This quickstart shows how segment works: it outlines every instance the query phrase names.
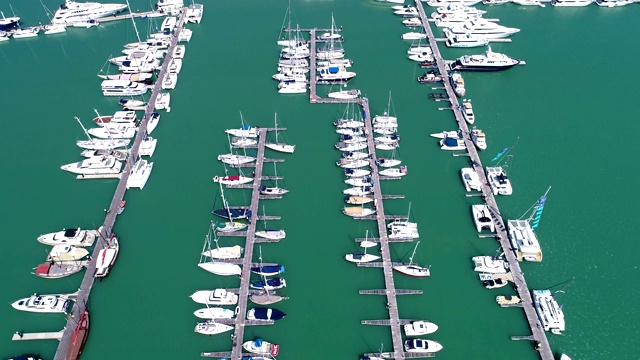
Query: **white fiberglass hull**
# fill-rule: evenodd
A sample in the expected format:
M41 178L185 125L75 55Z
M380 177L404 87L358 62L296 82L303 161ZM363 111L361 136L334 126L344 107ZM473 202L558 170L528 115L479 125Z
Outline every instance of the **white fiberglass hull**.
M238 295L234 293L227 291L223 289L217 289L213 290L205 290L197 291L190 296L193 301L200 304L211 305L233 305L237 304L238 300Z
M295 149L295 145L290 145L282 143L266 143L265 146L270 149L276 151L286 153L294 153Z
M205 308L194 311L194 315L197 317L203 319L221 319L219 318L229 319L233 318L235 315L234 311L228 309L220 308Z
M234 329L234 327L229 325L218 323L211 321L201 322L197 324L194 330L197 333L205 335L214 335L223 333Z
M241 275L242 271L241 267L239 265L221 262L217 262L207 262L198 264L198 266L207 271L219 275L224 276Z

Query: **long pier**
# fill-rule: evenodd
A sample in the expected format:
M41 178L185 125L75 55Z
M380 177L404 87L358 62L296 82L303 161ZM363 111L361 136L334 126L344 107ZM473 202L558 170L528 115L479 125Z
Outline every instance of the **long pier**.
M126 186L130 172L139 153L139 149L143 140L147 135L147 128L148 122L154 110L155 101L161 90L162 80L167 72L169 64L172 58L173 50L177 44L178 40L178 35L182 28L186 12L183 9L178 20L178 24L174 31L174 35L171 42L157 78L159 79L152 89L151 96L145 109L145 113L142 120L133 144L130 150L130 157L126 163L102 226L101 237L108 240L111 236L113 227L115 224L120 204L123 199L127 189ZM73 339L74 332L77 326L77 322L86 307L87 302L95 280L94 276L96 268L96 262L98 257L99 251L103 249L106 244L102 241L97 241L92 254L92 260L89 262L76 298L55 354L54 360L65 360L68 348Z
M460 105L451 85L445 61L442 57L436 42L436 39L430 26L421 1L415 0L421 22L429 41L439 71L443 79L443 83L449 98L454 115L459 127L465 135L464 139L470 160L479 176L482 184L482 195L491 210L492 217L495 223L497 238L508 261L518 295L521 299L526 318L533 336L525 337L535 342L537 350L543 360L554 360L548 340L537 316L534 306L530 290L529 290L519 263L510 245L505 223L502 218L495 198L489 184L477 151L469 135L469 129L460 109Z
M367 98L359 98L358 102L362 108L365 116L365 128L368 129L367 136L367 144L369 153L372 155L370 159L371 176L375 183L373 187L376 206L376 217L378 228L385 284L386 290L387 306L389 313L389 325L391 330L393 349L393 358L403 360L405 356L403 345L401 329L401 324L399 316L390 250L388 240L386 219L384 212L383 198L380 186L378 168L376 164L376 153L371 115Z

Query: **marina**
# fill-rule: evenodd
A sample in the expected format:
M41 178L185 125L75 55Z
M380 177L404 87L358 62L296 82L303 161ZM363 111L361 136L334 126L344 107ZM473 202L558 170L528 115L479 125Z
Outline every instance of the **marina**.
M184 65L179 82L188 92L173 92L173 112L155 134L162 142L155 158L154 178L143 191L126 192L127 209L110 230L122 237L123 256L105 281L95 282L88 302L93 328L83 356L96 359L139 356L196 358L202 354L221 357L251 356L242 344L259 337L282 346L278 359L323 357L308 350L314 334L327 333L322 343L344 358L395 356L398 349L389 309L385 309L388 293L396 297L399 324L426 318L440 325L440 332L425 337L445 345L438 356L479 359L505 355L530 359L543 356L531 349L539 342L525 309L528 301L514 287L486 290L470 270L469 256L499 254L498 246L507 253L512 246L517 260L541 261L536 251L519 251L531 236L516 244L500 227L507 227L551 183L555 188L542 229L534 231L544 251L544 263L520 263L513 279L525 272L529 289L551 289L568 322L562 337L548 334L554 359L565 353L575 359L584 357L625 358L617 334L608 324L614 321L622 332L630 328L615 312L605 317L593 311L611 288L600 279L612 275L607 256L589 239L577 242L584 232L599 234L601 230L584 226L585 212L576 198L599 178L568 181L583 160L567 161L570 141L563 148L542 120L552 113L567 115L568 123L581 113L585 130L602 133L579 108L572 113L556 105L561 99L567 108L578 103L572 86L545 99L537 90L551 78L574 77L578 69L567 69L566 55L554 41L571 39L570 32L547 39L547 31L538 28L562 14L581 11L565 21L573 27L603 11L596 6L578 9L502 6L480 7L524 29L512 44L493 44L493 50L524 57L528 64L498 75L463 73L480 128L486 133L489 149L477 155L485 166L499 166L488 160L517 136L523 136L515 166L504 167L513 183L513 197L500 197L490 209L497 231L477 233L469 207L483 202L487 188L464 191L458 170L465 165L481 173L480 166L468 166L473 154L442 152L429 134L452 129L450 98L441 84L445 104L428 101L430 84L419 86L414 79L424 71L403 56L405 42L399 39L404 28L382 3L306 3L295 15L309 25L326 26L331 11L344 27L346 49L359 76L345 87L322 85L310 95L278 95L261 63L273 67L273 36L278 30L282 7L256 3L248 13L246 5L226 2L214 4L216 20L203 22L188 49L195 59L207 59L205 66ZM282 260L287 267L288 301L276 306L288 314L275 328L262 321L244 320L243 341L234 342L237 318L218 321L235 327L224 334L210 337L194 331L190 295L196 289L225 289L239 293L244 278L211 276L196 267L202 224L209 224L211 200L219 184L210 182L213 175L252 175L253 165L237 169L217 163L215 157L228 143L218 132L233 123L239 108L254 125L273 125L273 111L280 113L299 149L275 175L271 163L255 181L271 187L276 179L292 193L285 195L257 195L268 209L255 208L254 244L278 242L255 236L258 230L269 229L263 220L287 219L287 238L276 247L264 246L267 261ZM9 78L15 86L2 116L16 117L20 107L30 125L23 134L11 123L8 130L27 145L7 138L7 145L24 152L16 169L23 184L6 198L13 207L11 238L28 237L73 226L91 230L103 223L103 207L111 216L114 180L97 174L95 181L81 181L52 165L71 162L78 152L66 140L81 133L67 112L83 111L70 103L71 84L56 85L45 97L36 88L27 104L12 73L32 67L34 77L41 77L45 66L54 85L60 77L52 68L71 70L58 61L64 50L74 62L73 73L93 74L104 58L104 48L130 36L130 20L94 29L74 29L64 36L12 41ZM401 121L402 146L395 155L411 172L401 181L383 181L378 167L379 192L356 196L351 201L367 201L363 207L375 209L373 201L385 207L355 223L339 211L345 206L343 170L335 166L337 152L327 146L336 137L329 122L339 116L350 101L359 119L366 98L372 116L382 113L388 90L394 93L394 110ZM61 281L28 275L30 269L44 261L40 243L18 242L14 248L24 261L6 261L7 303L33 293L69 293L76 290L84 273ZM16 329L26 340L38 331L60 330L69 319L61 315L33 315L6 308L5 358L32 352L50 360L59 342L12 341ZM362 267L386 270L409 262L408 255L432 267L432 278L417 280L395 273L394 289L387 289L385 275ZM420 246L406 238L393 239L377 230L380 220L387 223L395 217L420 223ZM95 79L79 79L76 101L92 105L112 115L113 99L102 98ZM252 209L254 182L224 187L232 204ZM347 263L342 256L369 246L365 253L382 256L382 241L389 243L389 262ZM245 245L248 229L221 234L220 246ZM526 46L533 43L547 46L559 59L551 64ZM564 295L551 285L578 271L578 280ZM325 93L358 88L364 98L333 99ZM485 50L441 48L443 57L451 59ZM617 9L592 27L600 29L612 19L626 25L624 12ZM43 136L37 129L44 123L43 109L60 121ZM75 269L50 265L35 272L56 277ZM232 15L248 14L247 19L260 12L260 19L241 27L231 22ZM375 29L384 51L375 54L365 45ZM238 29L233 39L212 34L220 26ZM250 58L234 42L257 40ZM599 168L611 169L587 147L580 147ZM255 252L227 262L243 266L247 256L257 265ZM403 347L406 334L400 328L400 357L413 358ZM99 56L75 49L98 44ZM51 65L44 66L30 59L43 60L45 48ZM589 205L603 207L597 195L589 198ZM247 155L256 156L259 144L246 148ZM258 24L270 27L267 34L255 31ZM407 217L406 204L413 201L415 211ZM122 338L122 345L114 349L112 337ZM525 223L514 223L514 229L528 231ZM369 162L389 153L377 150ZM81 272L92 260L85 260L77 264ZM266 151L262 159L283 157ZM596 337L595 321L605 324ZM222 49L229 50L223 60L217 53ZM24 5L13 6L25 17ZM614 214L629 210L622 203ZM574 128L577 137L584 138L584 131ZM615 189L605 189L601 195L616 193ZM539 82L531 82L532 74L539 74ZM494 301L495 295L507 295L506 299ZM520 307L524 310L506 310L500 307ZM601 220L612 223L612 213ZM635 4L623 10L633 14ZM7 186L19 183L7 177ZM617 256L622 267L629 261ZM521 19L539 18L531 24ZM143 319L162 319L150 324ZM43 144L26 150L31 143ZM280 228L275 220L267 225Z

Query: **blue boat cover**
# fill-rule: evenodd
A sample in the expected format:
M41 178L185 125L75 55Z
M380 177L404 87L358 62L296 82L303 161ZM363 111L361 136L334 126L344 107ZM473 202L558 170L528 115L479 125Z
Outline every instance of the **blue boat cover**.
M257 347L261 347L262 345L263 340L260 338L256 338L258 339L254 340L254 345Z
M329 67L329 73L333 74L338 73L340 69L338 68L340 67Z
M265 320L279 320L285 317L286 315L285 313L277 309L261 308L254 308L254 315L256 319ZM269 314L269 310L271 310L271 313L269 317Z
M243 125L241 128L241 130L250 130L252 127L248 125Z
M452 147L454 146L458 146L458 140L454 138L446 137L444 139L444 145Z
M252 267L251 270L256 272L271 273L284 273L284 266L276 265L264 265L266 266L256 267Z

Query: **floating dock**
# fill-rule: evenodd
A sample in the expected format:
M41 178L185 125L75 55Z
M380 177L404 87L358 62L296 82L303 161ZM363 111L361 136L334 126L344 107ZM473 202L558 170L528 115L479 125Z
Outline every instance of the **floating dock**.
M162 67L157 77L160 80L155 83L151 91L151 96L145 109L144 115L131 148L131 158L126 162L103 224L101 236L105 239L109 239L119 211L121 202L127 190L126 186L134 160L138 157L140 145L147 134L147 124L154 110L155 102L162 89L161 85L172 58L173 51L178 41L178 35L182 29L185 20L186 8L182 9L169 47L163 61ZM92 259L88 265L78 292L77 298L68 317L67 324L64 330L53 360L66 360L67 351L73 339L77 323L85 309L92 288L95 280L96 262L99 252L105 245L103 241L97 241L92 254Z
M522 300L522 304L532 335L523 337L536 343L536 348L542 360L555 360L545 333L540 323L535 310L530 290L529 290L519 263L510 245L505 223L502 219L493 193L489 185L477 151L470 137L465 135L465 144L469 153L470 160L480 178L482 185L482 195L490 209L491 214L496 226L497 233L496 237L500 244L510 266L510 270L513 275L513 281L519 296ZM430 26L421 1L415 0L415 4L424 29L426 34L440 73L443 78L443 83L449 98L454 115L459 127L465 134L469 134L469 129L462 115L459 103L450 83L448 70L437 45L435 37Z
M15 341L39 340L61 340L64 330L64 329L57 332L49 332L27 333L17 332L12 336L12 340Z

